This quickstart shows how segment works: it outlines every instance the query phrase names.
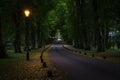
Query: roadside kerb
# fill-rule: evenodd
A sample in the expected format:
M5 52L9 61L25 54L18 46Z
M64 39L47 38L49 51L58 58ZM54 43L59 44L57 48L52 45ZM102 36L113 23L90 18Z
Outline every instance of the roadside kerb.
M69 51L73 53L74 53L84 56L91 58L89 57L94 58L108 61L107 58L107 56L96 56L94 53L90 54L83 50L80 50L66 45L62 44L62 47L68 51Z

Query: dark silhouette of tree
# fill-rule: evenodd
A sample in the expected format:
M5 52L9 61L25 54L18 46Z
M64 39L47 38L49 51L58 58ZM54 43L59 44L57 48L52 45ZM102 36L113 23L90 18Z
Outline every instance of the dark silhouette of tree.
M21 25L20 27L21 20L20 22L21 18L21 11L22 13L21 8L19 1L18 0L17 5L15 9L15 11L13 11L13 12L12 16L13 14L13 18L15 25L15 38L14 43L15 53L21 53Z
M94 18L94 32L95 36L94 34L95 42L95 44L98 52L103 51L104 51L103 48L102 43L102 39L101 41L102 38L100 30L100 26L98 22L99 20L99 16L100 16L98 12L98 0L93 0L93 4Z
M5 46L3 39L3 33L2 35L3 32L2 27L1 16L0 18L0 58L4 58L7 57L7 54Z

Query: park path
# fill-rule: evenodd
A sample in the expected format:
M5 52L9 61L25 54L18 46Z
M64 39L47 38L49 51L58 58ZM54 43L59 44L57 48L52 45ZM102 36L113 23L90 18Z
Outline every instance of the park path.
M63 49L61 45L53 45L49 51L48 54L49 52L49 57L50 57L52 62L60 69L65 72L67 80L120 80L120 64L116 64L108 62L102 60L98 60L86 57L81 56L76 54L74 54L65 50L66 49Z

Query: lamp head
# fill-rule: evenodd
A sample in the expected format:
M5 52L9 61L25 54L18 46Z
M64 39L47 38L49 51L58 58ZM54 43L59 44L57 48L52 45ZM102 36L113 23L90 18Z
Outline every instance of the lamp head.
M31 12L27 9L25 9L24 12L25 16L28 17L29 17L30 13Z

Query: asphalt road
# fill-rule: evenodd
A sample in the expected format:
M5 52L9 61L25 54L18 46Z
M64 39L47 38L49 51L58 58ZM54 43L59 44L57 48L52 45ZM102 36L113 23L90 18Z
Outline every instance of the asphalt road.
M98 60L94 59L81 56L80 56L76 54L71 53L62 48L62 46L60 45L53 45L49 51L48 53L50 58L51 58L52 61L57 67L65 72L67 80L120 80L120 64L115 64L108 62L106 62L102 60Z

